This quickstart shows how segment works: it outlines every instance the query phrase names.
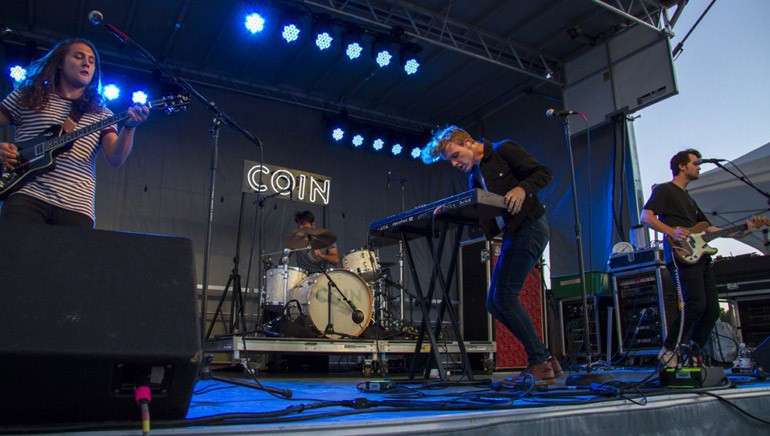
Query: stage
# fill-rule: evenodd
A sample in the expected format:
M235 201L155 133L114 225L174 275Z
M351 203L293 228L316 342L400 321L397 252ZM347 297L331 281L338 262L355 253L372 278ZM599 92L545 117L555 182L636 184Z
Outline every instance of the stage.
M565 375L544 390L527 382L517 387L501 387L499 382L515 374L507 372L479 375L473 384L452 375L449 381L429 380L406 381L405 374L391 374L392 387L381 393L368 393L361 390L370 381L369 389L376 389L375 379L363 377L360 371L317 373L257 373L256 378L261 384L280 391L291 390L291 399L217 380L199 380L196 384L186 421L151 421L152 434L213 434L224 435L247 434L323 434L346 435L377 434L478 434L492 435L529 434L743 434L767 434L770 406L770 384L752 377L728 375L724 384L706 389L673 389L660 387L654 368L620 368L597 370L592 373L607 376L609 381L600 386L584 387L565 386L565 381L572 373L565 368ZM45 433L76 432L80 434L141 434L141 424L91 422L82 426L52 427L0 427L2 434L34 431ZM214 372L215 376L253 383L245 373L230 370ZM764 423L749 417L745 413L763 419Z

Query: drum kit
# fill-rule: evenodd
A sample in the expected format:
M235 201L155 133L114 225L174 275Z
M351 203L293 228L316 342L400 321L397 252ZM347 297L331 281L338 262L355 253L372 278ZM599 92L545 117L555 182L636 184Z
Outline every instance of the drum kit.
M333 339L358 337L372 324L384 330L396 329L398 322L390 295L392 287L399 287L387 278L387 272L381 268L395 263L388 263L381 265L375 252L364 248L351 251L342 258L343 269L327 269L312 273L300 268L288 265L289 256L295 252L324 249L333 245L338 239L333 232L323 228L310 227L294 229L285 234L282 239L285 249L279 252L267 253L263 259L265 266L262 295L265 313L279 314L261 326L261 330L268 334L275 333L273 329L288 319L295 322L299 317L306 317L312 334ZM282 255L279 266L273 266L270 255Z

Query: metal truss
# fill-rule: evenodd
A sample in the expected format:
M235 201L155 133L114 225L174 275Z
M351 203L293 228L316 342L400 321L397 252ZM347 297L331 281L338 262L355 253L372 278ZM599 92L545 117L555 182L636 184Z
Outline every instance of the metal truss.
M498 65L538 79L562 86L553 76L554 70L561 68L561 61L555 56L510 37L494 34L471 24L462 22L435 11L400 0L299 0L304 4L343 16L355 19L373 26L389 29L400 27L404 29L406 36Z
M674 36L673 30L673 26L683 10L687 0L592 0L593 3L617 14L617 15L658 32L670 38ZM674 5L678 6L673 17L668 17L668 9Z

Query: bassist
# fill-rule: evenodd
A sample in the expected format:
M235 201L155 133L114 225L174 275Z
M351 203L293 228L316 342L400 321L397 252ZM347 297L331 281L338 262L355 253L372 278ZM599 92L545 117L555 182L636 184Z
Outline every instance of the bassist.
M668 330L664 345L658 355L659 362L666 367L673 368L681 363L682 350L679 345L692 346L691 351L697 355L705 345L719 315L719 306L715 280L711 265L711 257L707 254L693 264L688 264L679 260L673 255L671 239L675 242L683 241L690 236L690 229L700 222L708 223L708 219L685 189L691 181L699 179L701 155L697 150L689 149L680 152L673 156L670 162L673 180L655 187L641 214L641 221L650 228L668 236L664 240L664 254L667 268L675 283L679 284L684 307ZM719 231L718 227L708 224L706 232ZM747 232L755 225L749 220Z
M66 131L104 119L112 115L99 93L101 74L98 53L91 42L81 39L68 39L58 43L43 57L35 61L27 68L28 76L0 104L0 126L15 125L15 141L20 142L34 138L53 126L62 125ZM5 200L0 213L0 220L5 221L66 225L93 228L95 221L95 167L97 154L101 149L109 165L118 166L125 162L131 151L136 127L147 119L150 110L146 107L135 106L128 109L128 118L121 127L112 125L76 140L72 145L56 157L54 169L31 179ZM17 147L13 143L0 142L0 164L10 170L24 164L20 159Z

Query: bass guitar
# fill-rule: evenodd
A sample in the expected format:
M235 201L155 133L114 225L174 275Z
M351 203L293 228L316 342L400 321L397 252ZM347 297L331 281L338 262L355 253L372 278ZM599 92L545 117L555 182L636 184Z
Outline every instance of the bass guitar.
M675 240L669 236L668 238L677 261L685 264L692 265L696 263L705 255L714 255L718 250L708 245L709 242L717 238L727 236L737 232L741 232L748 229L748 223L721 229L713 232L705 232L709 225L707 222L701 222L687 229L691 234L681 241ZM770 219L763 217L753 217L749 219L756 228L760 228L770 225Z
M126 111L63 134L63 126L52 126L40 135L29 140L15 143L19 153L18 164L11 169L4 166L0 167L0 200L4 200L13 192L19 189L25 184L39 174L55 169L55 157L70 148L73 142L80 138L103 129L108 126L129 118L128 112ZM190 96L177 95L164 97L147 104L152 109L162 110L168 113L177 112L184 109L190 102Z

